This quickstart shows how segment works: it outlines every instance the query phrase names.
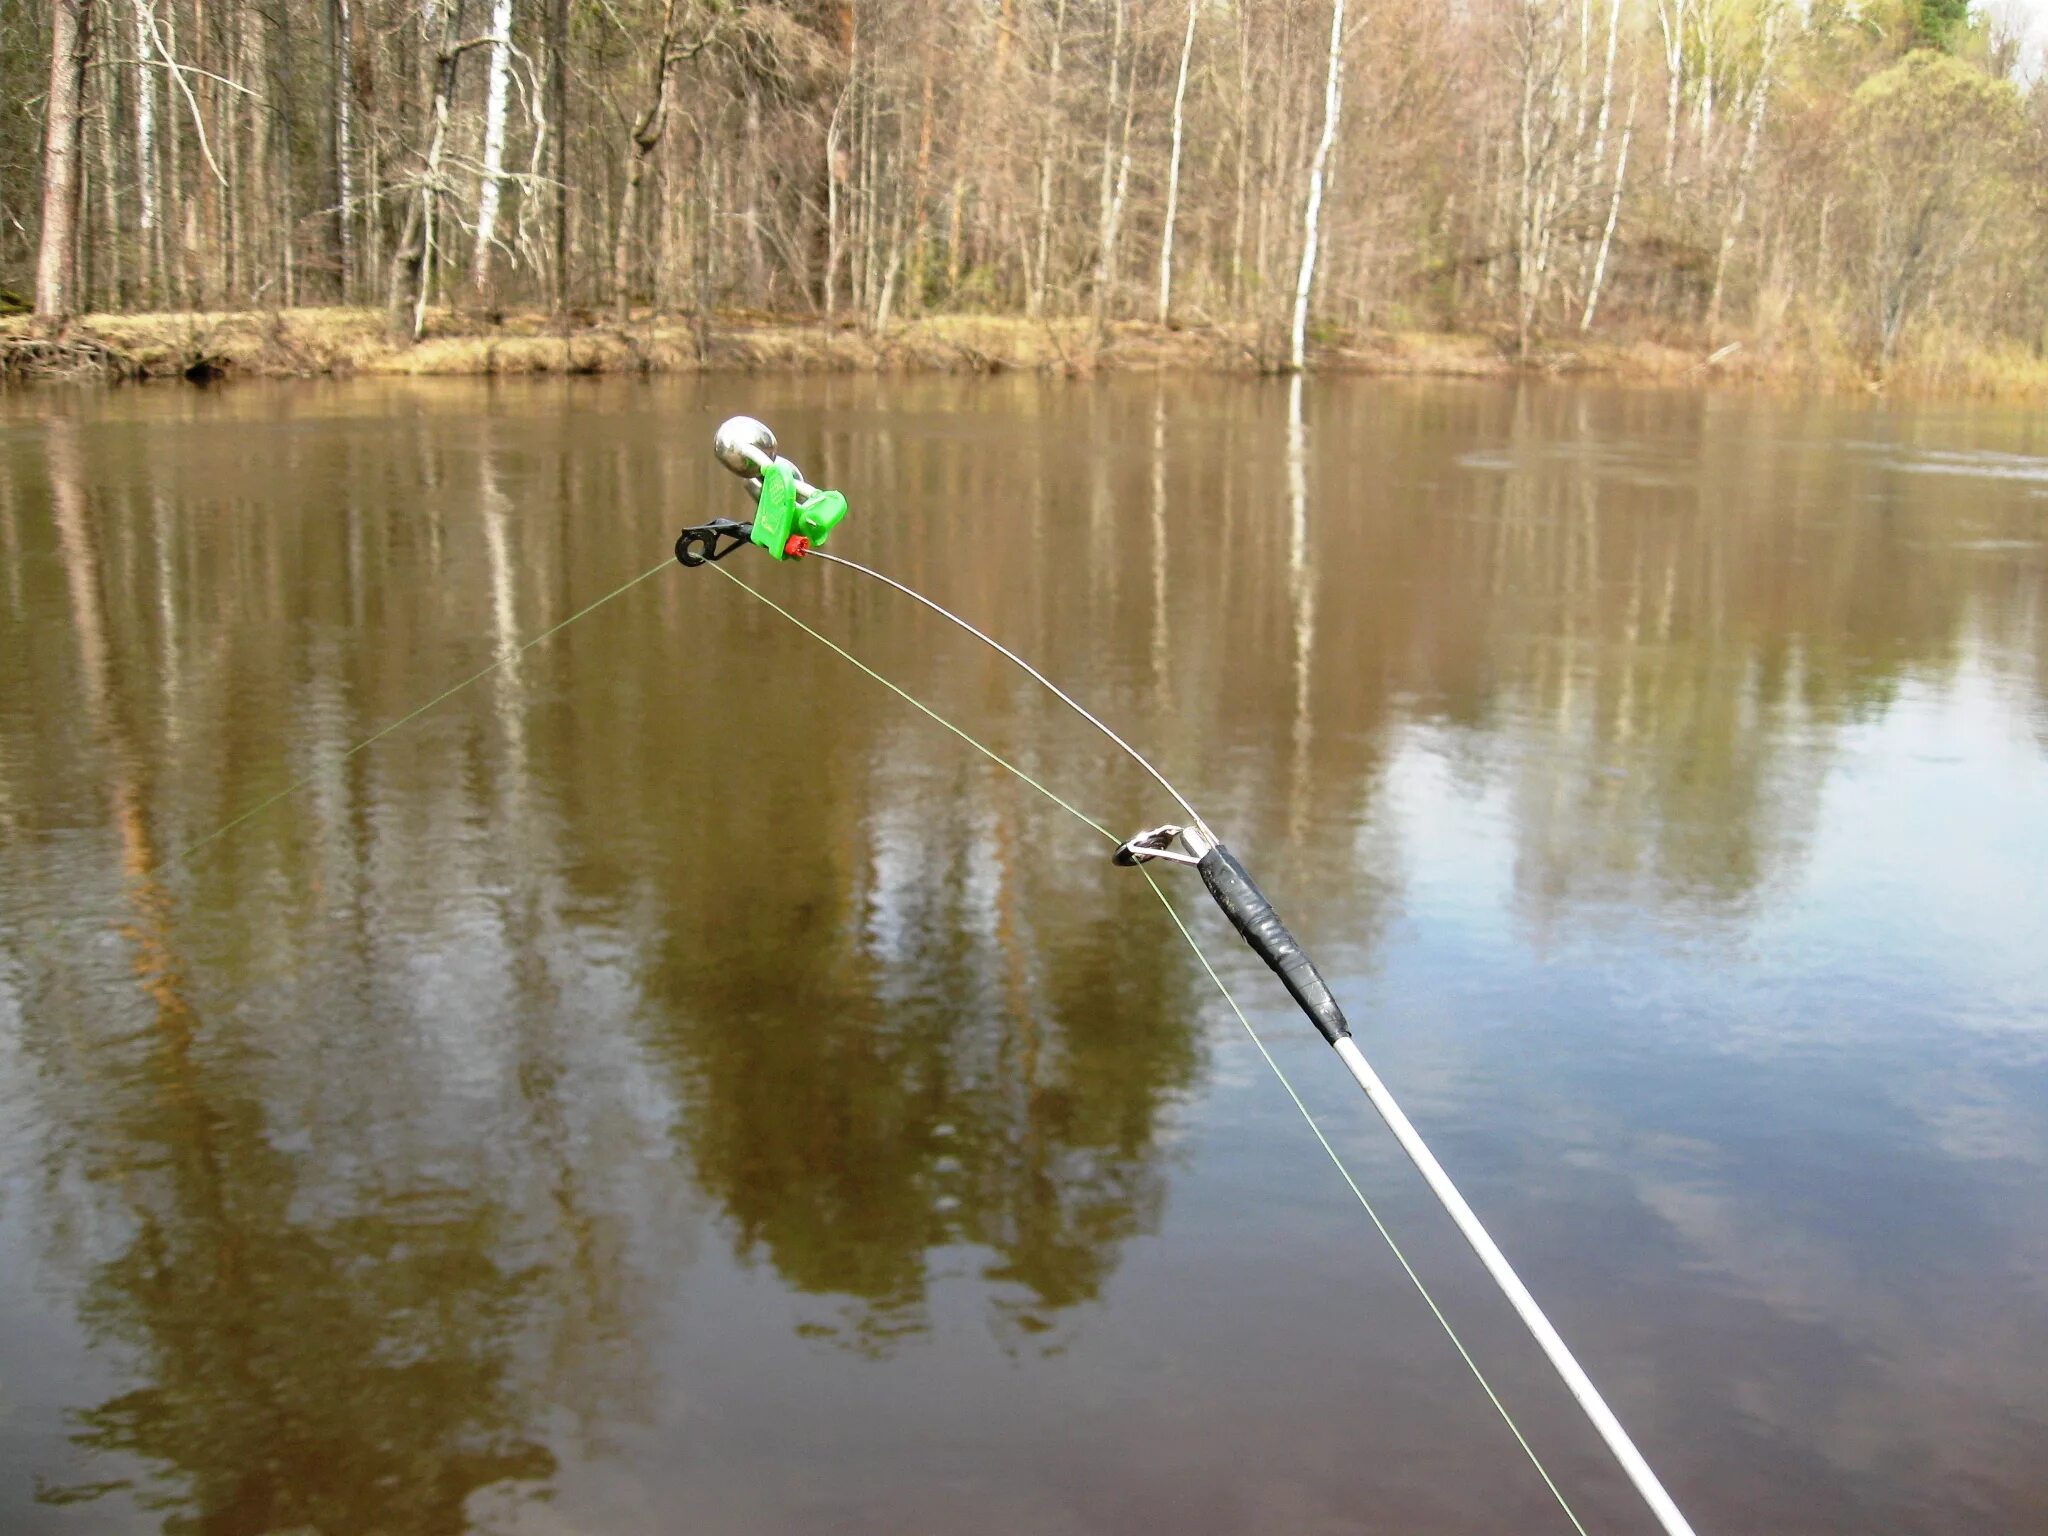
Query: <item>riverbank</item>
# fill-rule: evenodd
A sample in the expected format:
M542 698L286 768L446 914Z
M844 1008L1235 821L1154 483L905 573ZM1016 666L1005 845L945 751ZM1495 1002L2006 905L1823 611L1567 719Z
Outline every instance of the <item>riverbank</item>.
M1280 339L1249 324L1179 325L1118 321L1100 332L1088 319L1029 320L1021 317L944 315L899 322L881 337L851 324L753 314L722 314L701 333L690 316L638 316L623 325L583 315L432 313L424 340L409 346L391 340L381 310L325 308L273 311L89 315L53 337L22 316L0 321L0 377L136 379L378 375L449 376L699 372L1033 372L1078 377L1118 371L1272 372L1282 354ZM1766 349L1746 340L1707 345L1638 338L1549 341L1518 358L1510 337L1479 333L1407 332L1325 333L1310 351L1313 372L1474 378L1567 377L1660 385L1733 384L1839 391L1877 390L1880 385L1831 339L1810 337ZM2048 360L1941 343L1937 337L1903 360L1880 386L1888 392L2001 397L2048 395Z

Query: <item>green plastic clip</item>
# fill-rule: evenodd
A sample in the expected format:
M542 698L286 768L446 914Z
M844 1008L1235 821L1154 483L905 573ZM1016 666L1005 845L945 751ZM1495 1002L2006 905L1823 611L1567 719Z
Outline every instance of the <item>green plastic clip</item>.
M832 531L847 515L848 507L844 494L830 490L812 490L809 495L799 497L795 475L780 463L769 463L761 469L762 484L750 538L778 561L789 557L792 538L802 538L808 545L823 546Z

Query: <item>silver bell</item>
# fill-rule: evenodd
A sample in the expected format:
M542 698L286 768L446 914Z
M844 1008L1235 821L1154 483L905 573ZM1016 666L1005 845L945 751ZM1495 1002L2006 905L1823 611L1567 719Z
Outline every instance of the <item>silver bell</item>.
M735 416L722 423L715 433L713 444L714 454L724 466L743 477L752 478L759 474L761 465L776 459L776 436L765 423L747 416Z

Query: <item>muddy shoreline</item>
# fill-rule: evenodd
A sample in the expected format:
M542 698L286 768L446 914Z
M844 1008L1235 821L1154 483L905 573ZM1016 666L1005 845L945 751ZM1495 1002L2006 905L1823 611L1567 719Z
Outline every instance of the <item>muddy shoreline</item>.
M879 336L848 322L744 313L720 313L701 326L689 315L638 315L623 323L583 314L433 312L421 342L393 341L381 311L362 309L297 310L85 316L54 332L19 316L0 323L0 376L16 379L187 379L198 383L237 378L662 374L720 371L771 373L1029 373L1080 378L1103 373L1181 371L1243 376L1280 371L1281 338L1251 325L1115 323L1099 330L1089 319L1032 320L1001 316L931 316L900 322ZM1311 350L1312 373L1496 379L1561 378L1672 386L1737 385L1828 392L1884 392L1960 397L2019 397L2048 392L2048 363L2037 359L1951 355L1909 362L1880 384L1839 352L1810 348L1765 350L1743 341L1569 339L1547 342L1518 358L1512 338L1478 332L1325 333Z

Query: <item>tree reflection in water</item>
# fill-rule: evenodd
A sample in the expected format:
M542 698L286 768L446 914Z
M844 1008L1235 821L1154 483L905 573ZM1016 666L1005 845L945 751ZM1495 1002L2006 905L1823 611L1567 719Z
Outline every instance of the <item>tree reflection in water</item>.
M176 1530L458 1532L491 1485L536 1493L650 1424L666 1459L689 1444L670 1407L703 1357L658 1330L724 1251L697 1248L700 1211L766 1283L746 1322L820 1337L819 1373L952 1351L948 1317L1026 1362L1070 1348L1141 1237L1162 1227L1179 1138L1199 1121L1211 996L1148 893L1091 835L712 578L660 580L354 760L344 749L637 567L620 554L671 540L677 507L729 507L730 479L676 450L676 412L713 416L699 395L605 387L570 395L340 390L299 423L291 394L37 406L51 418L0 442L0 711L36 726L0 734L0 968L20 1038L0 1060L8 1155L33 1171L13 1221L123 1388L75 1414L85 1472L45 1480L53 1503L126 1479ZM1686 935L1741 931L1772 887L1801 875L1841 743L1910 690L1977 666L2041 722L2046 622L2033 506L1918 472L1915 419L1722 399L1549 389L1147 382L1086 392L908 384L869 420L870 387L824 383L788 434L821 482L896 490L861 530L862 556L985 623L1154 753L1267 879L1300 933L1371 1015L1374 963L1393 941L1420 989L1466 952L1400 934L1401 902L1442 872L1431 803L1476 805L1519 935L1586 934L1601 913L1648 913ZM744 572L1112 826L1132 831L1167 814L1152 788L1005 667L833 572ZM163 857L309 768L305 794L176 870ZM1917 1455L1949 1391L1927 1360L1886 1446ZM1617 1234L1658 1221L1617 1178L1613 1205L1543 1206ZM1769 1409L1817 1465L1833 1455L1802 1397ZM1775 1252L1781 1239L1733 1173L1709 1192L1760 1225L1741 1244ZM1265 982L1213 923L1218 963ZM1652 1269L1671 1255L1649 1244L1602 1258ZM1447 1049L1438 1105L1471 1086ZM1854 1379L1816 1371L1816 1400Z
M1160 1136L1171 1105L1196 1070L1195 1027L1158 978L1172 958L1157 934L1104 930L1092 917L1115 908L1101 875L1074 859L1072 835L1047 825L1059 854L1033 854L1015 826L1015 793L993 771L962 763L956 782L918 794L871 781L868 816L847 831L847 872L814 908L739 905L745 943L710 942L708 954L670 948L657 984L684 1020L659 1047L677 1063L688 1107L683 1134L698 1178L726 1215L741 1253L765 1255L793 1288L850 1302L809 1330L873 1353L925 1328L933 1275L971 1267L989 1286L990 1317L1013 1347L1056 1348L1057 1314L1097 1297L1125 1239L1154 1225L1164 1196ZM741 865L746 852L707 827L697 856L721 868Z

